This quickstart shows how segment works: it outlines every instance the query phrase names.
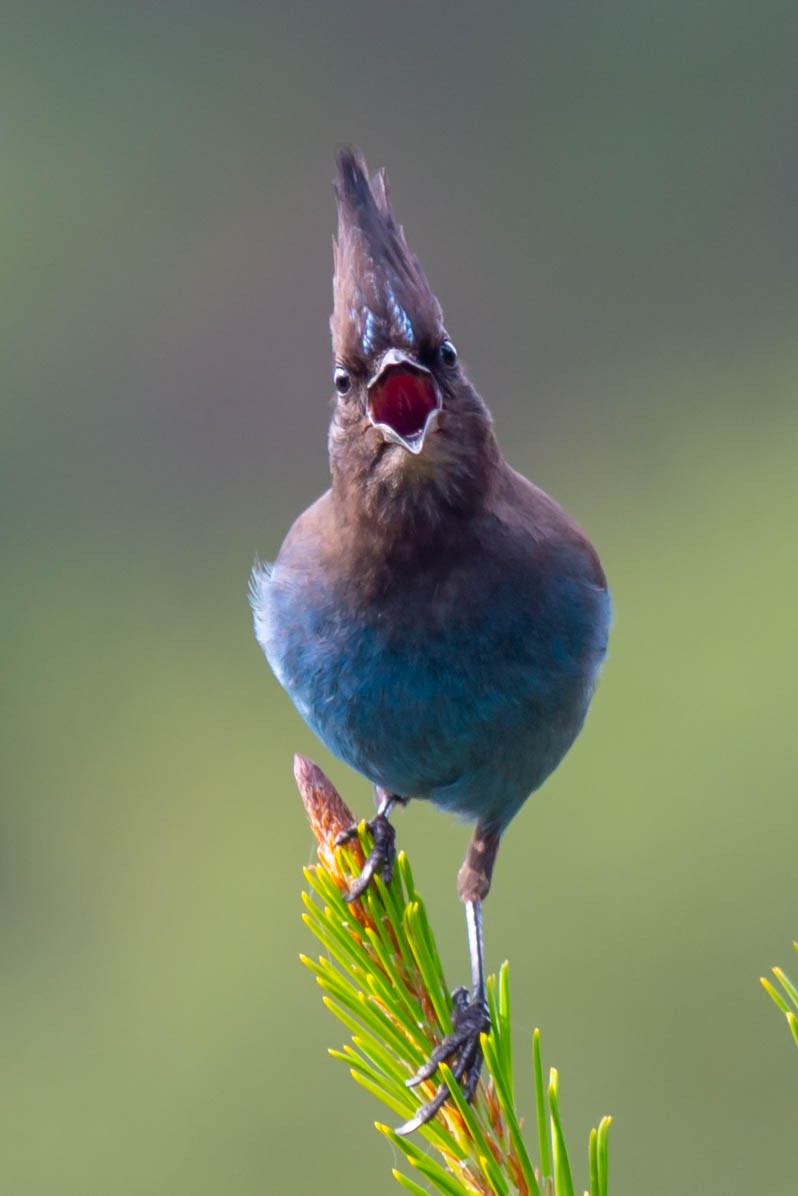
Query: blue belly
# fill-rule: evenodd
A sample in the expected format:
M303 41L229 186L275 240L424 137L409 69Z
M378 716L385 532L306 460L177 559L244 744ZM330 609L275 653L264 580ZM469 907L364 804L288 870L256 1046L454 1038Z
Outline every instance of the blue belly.
M253 601L257 637L273 669L308 724L332 752L376 784L403 796L425 797L468 818L507 824L527 797L559 763L582 725L606 648L610 614L607 591L571 578L554 579L532 601L515 586L498 584L488 593L479 591L467 609L451 608L436 616L423 595L405 594L364 614L315 579L313 587L278 565L273 572L255 575Z

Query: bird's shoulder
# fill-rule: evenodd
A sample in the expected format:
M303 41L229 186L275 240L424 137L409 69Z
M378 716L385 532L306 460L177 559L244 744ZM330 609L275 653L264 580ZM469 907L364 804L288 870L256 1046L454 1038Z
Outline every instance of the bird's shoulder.
M331 491L327 490L296 518L285 537L274 564L275 571L295 571L318 570L329 559L335 556L334 545L340 540L340 530L336 525L336 513Z
M556 500L505 462L500 472L485 513L486 533L498 539L500 551L507 551L511 544L540 570L549 569L572 576L600 589L606 589L607 582L598 554L584 531Z
M286 595L312 587L335 540L329 491L322 495L295 520L285 537L275 559L269 563L257 559L250 575L249 599L257 623L267 624L270 610L282 594Z

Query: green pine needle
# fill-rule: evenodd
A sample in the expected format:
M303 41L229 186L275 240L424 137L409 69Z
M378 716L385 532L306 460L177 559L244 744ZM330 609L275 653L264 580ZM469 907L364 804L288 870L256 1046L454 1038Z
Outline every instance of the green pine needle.
M772 968L772 974L780 986L781 992L765 977L760 977L760 982L773 1001L785 1016L793 1039L798 1046L798 988L779 966ZM798 951L798 943L793 943L794 950Z
M452 1027L452 1004L435 939L407 857L400 853L390 886L377 878L358 901L348 904L343 897L372 845L364 823L356 840L336 848L335 836L352 824L352 815L322 771L302 757L295 758L295 776L319 844L319 864L305 870L304 921L324 949L318 959L300 956L323 991L323 1002L349 1032L351 1040L329 1054L347 1065L354 1080L388 1108L403 1123L445 1083L450 1097L434 1119L408 1138L377 1122L377 1127L429 1188L396 1169L392 1173L400 1186L417 1196L428 1196L429 1190L451 1196L576 1196L560 1112L558 1076L552 1068L549 1085L544 1089L539 1030L533 1040L539 1166L533 1166L514 1092L509 971L507 963L486 983L492 1029L482 1038L485 1066L473 1103L468 1103L447 1065L440 1066L439 1074L412 1090L405 1083ZM607 1142L610 1119L605 1117L590 1137L588 1156L590 1189L584 1196L607 1196Z

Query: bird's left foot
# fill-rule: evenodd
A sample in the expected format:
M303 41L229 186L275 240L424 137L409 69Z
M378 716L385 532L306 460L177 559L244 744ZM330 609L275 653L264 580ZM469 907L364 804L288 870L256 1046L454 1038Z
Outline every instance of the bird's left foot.
M375 874L379 873L384 883L388 886L392 880L396 855L395 840L396 832L389 818L390 813L395 803L405 804L405 800L395 795L378 790L379 801L377 814L366 825L372 837L372 847L359 876L351 885L345 897L346 902L351 902L363 895ZM357 824L336 835L335 846L344 845L357 837L358 831Z
M454 991L453 1031L434 1048L429 1059L405 1084L410 1088L432 1077L441 1062L450 1062L453 1076L461 1085L463 1096L469 1102L473 1099L483 1063L481 1035L490 1029L490 1019L486 1003L482 997L470 999L467 990L461 987ZM433 1118L450 1096L447 1084L441 1084L433 1097L418 1110L414 1117L397 1129L399 1135L408 1135Z

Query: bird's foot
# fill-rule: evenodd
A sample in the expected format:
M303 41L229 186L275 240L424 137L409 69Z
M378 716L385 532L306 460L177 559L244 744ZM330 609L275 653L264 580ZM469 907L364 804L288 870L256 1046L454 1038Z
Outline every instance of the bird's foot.
M381 802L377 814L366 825L372 837L372 848L367 857L360 874L350 887L345 897L346 902L351 902L363 895L375 874L379 874L386 885L390 885L393 875L396 853L395 842L396 832L389 818L390 811L399 798L392 795ZM357 837L358 831L357 824L338 834L335 840L335 846L344 845Z
M405 1084L411 1088L432 1077L441 1062L450 1062L453 1077L461 1084L463 1097L469 1102L473 1099L483 1063L481 1035L490 1029L490 1019L486 1003L482 997L471 999L466 989L461 987L454 991L453 1031L444 1038L432 1052L430 1058ZM433 1118L450 1096L447 1084L441 1084L432 1098L418 1109L414 1117L398 1128L397 1134L408 1135Z

